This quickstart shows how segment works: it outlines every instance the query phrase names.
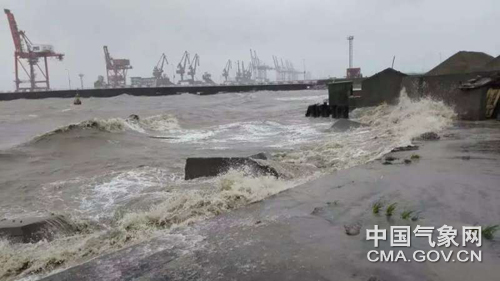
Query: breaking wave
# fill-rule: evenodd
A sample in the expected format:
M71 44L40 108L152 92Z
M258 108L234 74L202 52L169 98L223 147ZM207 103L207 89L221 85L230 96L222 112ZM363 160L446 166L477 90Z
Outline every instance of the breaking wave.
M327 171L349 168L356 165L363 164L378 158L397 147L410 145L413 138L430 131L438 132L450 126L456 115L453 109L443 102L427 98L416 100L411 100L403 88L397 105L383 104L375 107L356 109L351 114L351 120L357 121L368 126L350 130L344 133L334 133L319 141L309 144L302 148L292 152L277 154L283 161L298 164L311 164L320 169Z
M38 136L29 142L30 143L41 141L53 136L73 131L84 130L96 130L109 133L116 133L123 132L128 130L146 134L150 132L167 132L171 130L177 130L181 128L175 116L168 114L161 114L159 115L150 116L143 119L136 115L131 115L128 119L118 118L113 118L105 119L95 118L77 123L64 126ZM137 116L137 118L132 118L132 116Z
M199 188L193 189L164 190L162 196L164 201L145 210L126 213L116 212L111 221L106 220L107 227L95 227L96 223L79 223L90 227L83 232L51 241L43 241L32 244L15 244L5 240L0 240L0 278L10 279L35 275L40 276L57 268L65 268L90 259L98 255L111 252L152 238L161 234L168 234L169 230L190 225L197 222L263 199L301 183L297 181L288 181L269 176L258 177L249 175L248 171L242 170L229 170L226 174L212 179L206 179L194 182Z

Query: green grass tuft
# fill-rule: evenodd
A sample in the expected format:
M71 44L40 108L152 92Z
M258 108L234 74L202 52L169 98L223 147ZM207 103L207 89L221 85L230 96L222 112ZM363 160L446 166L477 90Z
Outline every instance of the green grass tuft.
M410 158L412 160L417 160L421 158L420 155L416 154L412 154Z
M373 214L379 214L381 209L383 206L384 205L380 202L376 202L372 207Z
M410 219L411 215L415 212L411 210L407 210L402 212L401 217L403 220L407 220Z
M391 204L387 207L386 212L386 216L391 217L393 214L396 208L397 204L398 203L395 203Z
M490 226L482 227L482 234L486 239L491 240L494 238L494 235L497 230L498 230L499 226L500 225L488 225Z

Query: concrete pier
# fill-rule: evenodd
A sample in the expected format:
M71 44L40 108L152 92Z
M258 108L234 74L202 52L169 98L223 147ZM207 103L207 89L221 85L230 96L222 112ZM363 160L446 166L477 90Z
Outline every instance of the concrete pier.
M83 98L93 97L97 97L101 98L118 96L124 94L136 96L154 96L175 95L185 93L204 95L223 93L249 92L256 91L278 91L301 90L308 89L317 84L314 82L302 82L304 83L284 84L241 85L224 85L202 86L171 86L165 87L129 88L107 88L99 89L65 90L42 91L36 92L22 92L0 93L0 101L6 101L20 99L33 99L56 98L74 98L77 93Z

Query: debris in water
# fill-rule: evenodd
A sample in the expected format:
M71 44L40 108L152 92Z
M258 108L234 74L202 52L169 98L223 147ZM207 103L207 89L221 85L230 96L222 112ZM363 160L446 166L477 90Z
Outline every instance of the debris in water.
M81 103L82 103L80 99L80 95L77 93L75 96L75 98L73 104L76 105L81 105Z
M345 231L347 235L351 236L355 236L359 234L360 233L361 227L362 226L359 222L357 223L356 223L348 225L344 225Z

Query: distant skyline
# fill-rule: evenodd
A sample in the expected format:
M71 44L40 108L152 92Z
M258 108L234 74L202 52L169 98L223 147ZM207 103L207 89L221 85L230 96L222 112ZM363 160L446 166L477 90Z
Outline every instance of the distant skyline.
M394 68L405 73L427 71L458 51L481 51L496 57L500 54L500 37L493 35L500 24L500 0L461 1L443 0L384 0L372 1L352 0L346 1L310 0L306 1L236 0L229 1L215 0L148 0L138 1L116 0L102 1L92 0L78 1L52 0L38 1L16 0L0 0L2 11L0 22L0 91L14 90L14 46L4 9L10 9L15 16L19 26L35 44L53 44L56 51L65 53L64 61L49 60L52 88L68 88L68 71L73 88L80 86L79 73L84 74L84 85L91 88L98 75L105 75L103 45L107 45L113 57L130 59L133 67L128 76L151 77L153 67L164 52L170 62L165 71L170 78L184 51L200 54L199 79L204 71L211 73L214 80L220 83L222 70L228 60L250 62L249 48L256 50L260 59L272 67L274 55L290 60L298 70L303 71L303 60L314 78L327 77L343 77L348 66L348 35L354 35L354 67L360 67L365 77L391 66L393 57L396 56ZM268 75L274 79L274 70Z

